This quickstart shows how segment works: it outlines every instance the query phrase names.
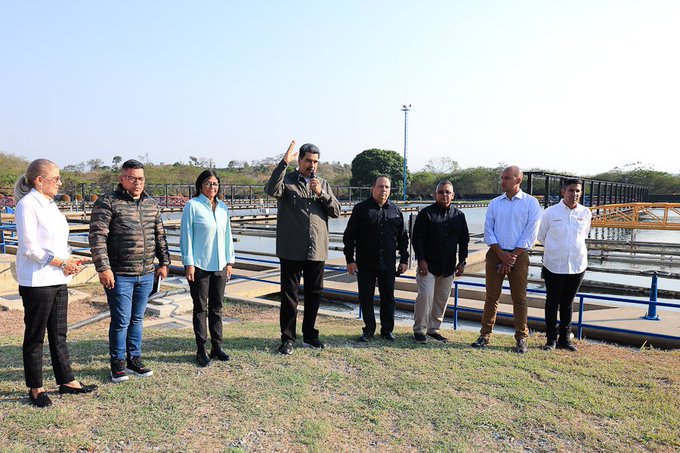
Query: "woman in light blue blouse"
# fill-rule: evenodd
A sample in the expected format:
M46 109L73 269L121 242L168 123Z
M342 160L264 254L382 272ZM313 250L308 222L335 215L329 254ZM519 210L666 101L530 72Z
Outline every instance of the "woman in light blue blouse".
M223 361L229 360L229 356L222 350L223 336L222 310L225 286L231 275L235 256L231 232L229 212L226 205L217 198L220 193L220 179L213 170L204 170L196 179L196 194L184 207L181 223L180 244L181 255L193 302L193 323L197 346L196 360L201 367L209 366L211 358ZM208 338L206 320L209 328L211 347L210 355L205 351Z

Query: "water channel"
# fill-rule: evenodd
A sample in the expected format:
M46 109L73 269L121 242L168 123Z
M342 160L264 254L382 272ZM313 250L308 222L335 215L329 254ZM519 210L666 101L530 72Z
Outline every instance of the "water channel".
M650 287L651 279L649 273L653 271L677 274L680 257L674 257L674 261L652 262L645 261L635 262L635 260L614 261L596 256L590 256L589 266L615 271L619 269L628 271L632 270L639 271L636 275L589 271L585 274L587 280L646 287ZM639 230L594 228L590 231L589 239L602 239L624 243L633 242L648 242L674 244L680 244L680 231ZM275 238L270 236L237 235L236 252L249 251L271 253L275 252ZM465 214L469 229L474 241L482 242L486 207L461 208ZM343 216L337 219L329 219L329 229L333 236L341 236L347 224L349 216ZM659 278L659 289L680 291L680 279ZM257 210L236 209L230 213L235 216L239 215L262 214ZM540 279L540 266L531 266L529 278ZM270 221L256 223L260 227L275 229L276 219ZM329 259L341 258L343 252L336 250L329 250ZM177 219L181 217L181 213L170 213L165 215L165 219ZM532 263L540 264L542 258L536 254L531 256ZM404 216L407 221L410 215L416 216L417 212L404 212ZM331 246L342 247L342 242L331 242ZM276 212L276 208L267 211L273 216ZM427 205L420 204L408 206L422 207ZM351 207L344 206L342 210L351 210ZM173 248L178 246L174 239ZM540 285L535 287L542 289ZM630 257L636 256L631 253Z

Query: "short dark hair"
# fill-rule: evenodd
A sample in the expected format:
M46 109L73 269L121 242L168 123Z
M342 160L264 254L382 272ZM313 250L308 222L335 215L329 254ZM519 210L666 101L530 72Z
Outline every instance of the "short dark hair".
M141 162L134 159L129 159L122 164L121 170L134 169L144 169L144 165Z
M376 184L378 179L381 178L386 178L390 183L390 187L392 182L390 176L386 174L380 174L375 177L371 185L371 187L374 187Z
M307 153L316 154L320 156L320 152L318 147L315 145L310 143L306 143L300 147L299 154L299 159L302 159Z
M214 170L210 169L207 169L202 172L198 176L195 184L196 190L194 197L198 197L201 193L201 188L204 182L211 177L215 177L218 182L218 186L217 197L219 197L221 189L220 184L220 178Z
M582 181L576 178L567 178L562 180L562 189L566 189L568 186L572 185L577 184L582 186L583 185Z

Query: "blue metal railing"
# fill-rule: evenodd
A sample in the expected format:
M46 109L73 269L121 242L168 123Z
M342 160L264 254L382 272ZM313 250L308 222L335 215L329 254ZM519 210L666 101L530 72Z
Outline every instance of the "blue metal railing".
M583 337L583 328L617 333L645 335L653 338L680 341L680 336L669 335L652 332L627 329L584 323L583 319L585 299L612 302L616 302L648 306L648 315L641 318L648 319L649 314L653 312L656 317L656 307L664 307L680 309L680 304L676 303L658 301L654 289L658 277L654 273L652 283L651 295L649 301L621 297L603 296L586 293L577 293L579 308L578 321L571 324L577 327L577 337L580 341ZM462 312L482 314L483 310L459 306L459 286L465 286L485 288L485 283L480 283L454 280L453 285L454 292L453 317L453 329L458 330L458 313ZM274 264L278 264L279 261L244 257L236 257L240 260ZM331 294L354 295L357 292L325 288L324 291ZM265 280L241 276L235 278L274 284L278 283ZM545 323L545 317L528 316L528 320ZM402 298L394 298L398 302L414 305L415 301ZM546 294L545 290L528 288L527 293ZM331 266L325 266L326 270L344 271L345 267ZM496 316L512 318L512 314L499 312ZM397 278L408 280L415 280L415 277L402 275ZM509 286L503 285L502 290L510 290ZM361 307L359 307L359 320L362 316ZM379 295L375 295L373 300L379 300Z
M0 253L6 253L6 245L10 242L6 242L5 236L4 232L9 230L11 239L16 237L16 228L15 224L7 223L9 224L0 224Z
M647 305L648 311L642 319L658 320L657 307L664 307L680 309L680 304L657 301L658 286L657 281L657 272L652 275L652 285L650 289L650 300L646 301L629 298L606 296L602 296L580 292L575 295L579 300L579 308L578 321L572 324L577 327L577 339L583 339L583 328L626 334L642 334L654 338L680 341L680 336L669 335L652 332L618 328L585 323L583 319L585 299L641 305ZM453 317L453 329L458 330L458 313L462 312L482 314L483 310L459 306L459 285L484 288L486 284L454 280L453 285L454 292ZM264 263L269 264L279 264L279 260L253 258L238 256L238 260ZM271 284L279 284L268 280L244 276L234 275L233 280L239 279ZM355 295L357 292L333 289L324 289L327 293L347 295ZM397 302L414 305L415 301L403 298L394 298ZM325 270L345 271L345 267L333 266L324 266ZM4 237L2 229L13 230L14 225L2 225L0 232L0 237ZM533 289L527 289L527 293L546 294L545 290ZM545 322L543 317L527 317L530 321ZM0 253L5 253L5 242L0 239ZM496 316L512 318L512 314L499 312ZM397 278L408 280L415 280L415 277L402 275ZM503 285L502 290L509 290L509 286ZM362 316L361 307L359 307L359 320ZM379 300L379 295L375 295L373 300Z
M577 327L577 337L580 341L583 337L583 328L628 334L643 334L654 338L665 339L680 341L680 336L676 336L636 330L602 326L594 324L583 323L584 303L585 299L597 300L611 302L619 302L640 305L668 307L671 308L680 309L680 304L667 302L659 302L654 295L647 301L628 298L608 296L602 296L586 293L579 293L576 294L579 300L579 310L578 321L572 324ZM459 307L458 304L458 286L485 287L485 284L481 283L458 281L454 281L454 313L453 318L454 330L456 330L458 322L457 319L458 312L468 312L481 314L483 310ZM546 290L532 289L527 289L528 293L545 294ZM529 320L545 322L545 318L539 317L528 317ZM505 313L498 313L497 316L507 317L511 318L513 314ZM509 286L504 285L502 288L508 290ZM653 287L656 282L653 278ZM647 317L642 317L642 319L647 319Z

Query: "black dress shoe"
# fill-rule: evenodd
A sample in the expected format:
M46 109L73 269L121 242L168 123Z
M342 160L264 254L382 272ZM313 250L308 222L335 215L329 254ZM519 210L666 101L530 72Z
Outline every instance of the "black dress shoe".
M388 341L395 341L395 335L391 332L387 332L389 333L381 333L381 338L382 338Z
M200 367L206 367L210 365L210 358L206 352L197 352L196 357L197 362Z
M82 394L91 393L99 387L93 384L91 385L84 385L82 383L80 388L71 387L66 385L59 385L59 394Z
M321 350L325 349L325 345L317 338L313 339L303 340L303 347L308 348L310 348L316 350Z
M282 343L278 349L278 353L279 353L283 355L288 355L292 354L293 350L293 346L294 342L291 340L287 340L283 342Z
M548 339L542 349L545 351L550 351L555 349L556 347L556 340L552 339Z
M567 337L560 337L558 341L557 340L556 348L559 349L565 349L570 351L575 352L578 350L577 346Z
M367 343L369 340L370 339L374 337L374 334L372 334L362 333L362 334L358 339L359 342Z
M224 352L223 350L219 349L212 349L209 356L211 359L215 358L220 361L227 361L230 359L229 355Z
M484 336L480 335L478 339L473 343L471 345L473 348L482 349L486 348L489 343L489 337Z
M446 343L448 342L448 338L444 337L444 336L437 332L433 333L426 334L435 340L442 343Z
M48 395L46 391L38 393L37 397L34 397L32 392L33 391L29 390L29 399L34 406L41 408L47 407L52 405L52 402Z

